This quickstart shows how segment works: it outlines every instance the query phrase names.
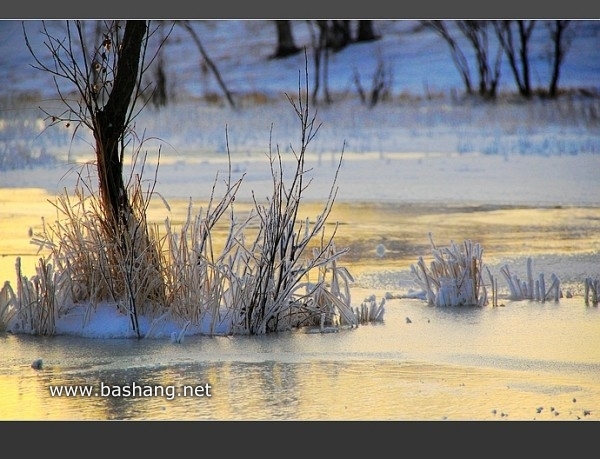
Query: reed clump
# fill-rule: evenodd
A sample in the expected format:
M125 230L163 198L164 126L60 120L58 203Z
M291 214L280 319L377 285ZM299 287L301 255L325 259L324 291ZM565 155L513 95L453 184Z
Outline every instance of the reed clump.
M562 294L560 283L560 279L553 272L550 276L550 283L547 289L544 273L539 273L537 278L534 279L533 270L533 261L531 257L527 257L527 269L526 280L521 278L516 274L511 272L508 265L504 265L500 270L506 281L510 290L509 299L514 300L524 300L526 299L544 302L550 299L558 302Z
M483 261L483 249L479 244L467 239L461 245L453 242L447 247L437 247L429 234L432 251L433 259L428 266L423 257L419 257L417 264L410 267L416 282L424 290L428 304L439 306L484 306L490 303L486 285L483 278L484 270L487 274L490 282L492 303L497 306L497 284L491 273Z
M587 277L584 281L584 298L586 306L592 305L593 306L598 306L599 302L600 284L600 278Z
M17 299L13 289L9 281L5 281L3 285L2 289L0 289L0 331L6 331L7 326L12 320L17 310Z

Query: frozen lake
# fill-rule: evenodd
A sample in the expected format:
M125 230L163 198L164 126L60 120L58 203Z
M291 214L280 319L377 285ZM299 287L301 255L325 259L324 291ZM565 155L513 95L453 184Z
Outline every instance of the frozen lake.
M485 250L484 260L498 277L498 268L507 262L513 271L524 277L526 255L534 259L534 272L556 273L573 298L561 298L559 302L509 301L507 286L499 276L501 306L476 308L435 308L418 299L388 299L383 323L366 325L336 333L312 334L303 330L273 335L222 337L190 336L178 345L168 339L98 339L67 336L43 337L0 334L0 419L241 419L286 420L301 419L467 420L600 419L600 309L584 305L582 277L598 263L594 226L600 216L600 209L588 206L562 208L492 207L341 203L335 207L331 219L340 223L338 245L350 247L345 264L356 277L352 292L356 305L368 296L400 296L414 286L408 269L421 254L427 259L429 252L428 229L440 247L462 237L480 241ZM102 396L101 386L171 386L174 394L185 386L210 385L211 397L167 395ZM90 387L94 396L51 397L50 386ZM38 193L19 193L21 208L34 209ZM11 279L14 257L4 256L3 278ZM39 215L30 215L18 224L20 228L37 224ZM174 215L185 210L186 200L171 202ZM33 360L44 359L41 371L30 368ZM374 249L381 243L386 249L382 256ZM319 207L306 207L308 215ZM10 221L5 213L0 221ZM158 220L159 209L152 210ZM18 253L23 245L11 249Z

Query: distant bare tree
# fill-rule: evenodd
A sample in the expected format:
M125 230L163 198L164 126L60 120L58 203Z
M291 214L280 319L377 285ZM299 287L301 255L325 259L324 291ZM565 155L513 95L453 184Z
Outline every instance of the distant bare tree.
M330 49L327 45L328 41L328 28L324 21L315 21L317 28L316 32L312 26L313 23L309 21L308 25L310 30L313 53L314 76L315 81L311 98L311 103L318 106L318 97L322 82L325 102L328 104L332 102L328 87L328 65Z
M525 97L531 97L532 91L530 80L529 43L536 21L534 20L503 20L499 21L494 21L494 24L497 36L507 58L511 69L520 94ZM514 42L518 39L518 43Z
M205 63L211 70L231 107L235 108L236 105L232 94L227 87L216 65L208 55L196 31L192 26L189 21L180 21L181 26L191 35Z
M478 94L485 97L495 98L500 75L502 48L499 48L491 64L489 54L488 21L468 20L455 21L457 28L470 44L474 52L479 79ZM433 30L444 39L449 47L453 61L461 76L467 94L473 94L473 84L468 60L457 39L452 34L449 28L443 21L435 20L421 21L427 27Z
M319 29L321 35L324 39L324 47L333 50L334 52L342 49L351 43L351 38L350 21L346 20L316 20L315 22Z
M354 70L354 82L359 96L362 103L372 108L380 101L387 99L391 95L392 79L391 71L380 58L372 77L371 87L369 91L365 90L361 82L359 73L357 69Z
M570 24L570 20L554 20L547 23L548 28L552 42L553 48L551 62L552 68L551 77L548 90L548 95L553 98L557 96L560 73L561 67L563 63L565 55L570 45L571 37L567 35L567 30Z
M379 35L375 33L372 20L361 20L357 21L356 38L353 39L351 31L351 21L345 20L318 20L314 22L318 27L324 39L323 47L338 51L342 49L351 43L371 41L379 39ZM277 47L271 58L284 58L291 55L297 54L301 49L295 43L292 28L293 21L287 20L275 20L277 35Z
M443 38L449 46L452 58L455 65L461 76L467 94L472 94L473 92L470 72L467 59L462 51L455 38L451 34L443 21L435 20L426 20L420 22L426 27L430 28Z
M293 35L291 21L287 20L276 20L275 22L277 33L277 47L275 53L270 57L275 58L284 58L291 55L297 54L302 48L297 47Z
M488 28L489 22L477 20L462 20L457 22L458 28L471 44L474 51L476 60L479 77L479 95L491 98L495 98L500 75L502 48L498 47L493 63L490 63L489 50Z
M380 38L375 32L373 26L373 20L359 20L358 23L357 32L355 42L363 42L376 40Z
M155 65L153 69L154 84L154 88L150 98L154 106L158 108L167 105L169 97L167 86L167 75L165 70L166 64L165 65L164 51L165 47L161 46L158 51ZM169 23L169 31L165 34L166 21L161 21L157 27L157 32L160 33L160 42L165 44L174 27L174 23Z

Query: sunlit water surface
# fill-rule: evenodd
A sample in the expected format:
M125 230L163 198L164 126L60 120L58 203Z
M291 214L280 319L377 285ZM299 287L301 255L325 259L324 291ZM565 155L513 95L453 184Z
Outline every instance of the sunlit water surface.
M207 337L189 336L179 345L164 339L90 339L64 336L36 337L0 333L0 419L137 419L290 420L294 419L429 420L600 420L600 309L585 304L581 293L584 276L598 276L600 246L596 238L599 208L549 208L539 209L504 207L366 204L338 203L329 220L339 222L337 245L351 249L344 260L355 277L352 293L356 306L368 295L401 294L413 286L408 269L421 254L427 259L430 249L428 231L439 246L472 238L485 248L484 260L496 275L500 266L509 262L511 270L525 276L525 258L532 256L535 272L556 273L574 298L561 298L559 302L509 301L501 295L501 306L477 308L435 308L417 299L391 299L386 302L385 322L327 334L309 334L303 330L266 336ZM37 260L36 248L29 244L29 229L39 230L40 216L50 214L44 193L34 190L0 190L1 278L13 282L15 256L23 256L25 275ZM91 395L51 397L51 386L90 387ZM120 394L115 391L136 385L146 391L158 385L168 392ZM187 202L170 202L174 219L185 216ZM186 386L203 386L204 393L192 396L181 393ZM33 360L44 359L41 370L31 368ZM307 216L315 217L319 206L307 208ZM103 385L112 387L110 396L101 392Z

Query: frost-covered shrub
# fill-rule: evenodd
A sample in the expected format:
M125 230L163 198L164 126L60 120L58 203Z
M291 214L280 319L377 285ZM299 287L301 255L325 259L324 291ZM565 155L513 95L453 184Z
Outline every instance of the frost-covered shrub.
M586 306L592 305L597 307L599 302L598 298L598 294L600 291L600 278L595 278L589 277L584 280L585 302Z
M511 273L508 265L504 265L500 270L508 284L510 291L509 299L514 300L522 300L527 299L544 302L552 297L557 302L561 296L560 283L559 279L553 272L550 277L551 284L546 290L546 283L544 273L540 273L537 279L534 279L533 272L533 262L531 258L527 258L527 280L522 280L515 274Z
M423 257L419 257L418 263L411 266L411 270L417 282L425 292L428 303L437 306L455 306L472 305L483 306L488 304L488 294L483 278L483 270L487 271L492 289L492 301L496 306L496 292L494 279L482 260L483 251L480 245L469 240L465 240L461 245L452 242L450 246L440 248L436 247L430 235L433 259L427 267Z

